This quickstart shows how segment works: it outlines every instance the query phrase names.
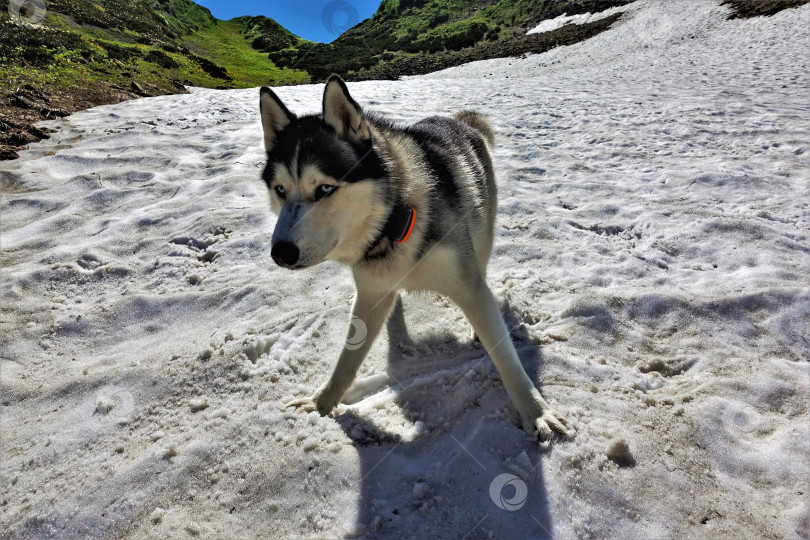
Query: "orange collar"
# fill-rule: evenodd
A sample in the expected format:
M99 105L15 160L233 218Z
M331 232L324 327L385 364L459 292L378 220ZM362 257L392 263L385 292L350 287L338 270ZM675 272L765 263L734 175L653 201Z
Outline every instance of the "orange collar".
M399 232L388 236L393 242L400 243L406 242L412 233L415 224L416 212L414 207L402 205L393 211L389 222L393 231Z
M401 244L407 241L413 232L416 216L416 209L403 203L398 203L393 208L385 224L376 239L370 243L365 255L368 259L370 252L374 250L380 243L385 238L392 242Z

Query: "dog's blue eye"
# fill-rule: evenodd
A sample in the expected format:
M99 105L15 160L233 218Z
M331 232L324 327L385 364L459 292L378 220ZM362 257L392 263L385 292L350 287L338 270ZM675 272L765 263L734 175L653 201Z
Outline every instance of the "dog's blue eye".
M284 187L280 185L278 185L274 188L276 192L280 198L284 199L286 194L286 191Z
M338 186L323 184L317 187L315 191L315 197L317 201L325 197L330 195L336 191L337 187Z

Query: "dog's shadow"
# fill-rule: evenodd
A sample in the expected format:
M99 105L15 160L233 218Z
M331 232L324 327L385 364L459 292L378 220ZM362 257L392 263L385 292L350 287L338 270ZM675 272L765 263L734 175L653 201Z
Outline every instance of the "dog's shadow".
M493 381L494 369L483 348L472 350L452 335L438 335L415 343L408 337L400 299L387 324L389 339L387 371L396 395L393 401L401 415L362 413L350 409L337 417L338 424L354 442L358 453L360 490L355 536L366 538L550 538L553 533L543 478L539 445L516 426L517 417L500 380ZM414 375L413 358L401 352L415 347L419 350L442 350L442 355L454 360L440 362L446 366L446 376ZM517 335L518 354L533 379L540 348ZM468 363L472 366L463 377L459 377L458 363ZM507 326L517 327L515 314L506 311ZM409 377L408 384L398 383Z

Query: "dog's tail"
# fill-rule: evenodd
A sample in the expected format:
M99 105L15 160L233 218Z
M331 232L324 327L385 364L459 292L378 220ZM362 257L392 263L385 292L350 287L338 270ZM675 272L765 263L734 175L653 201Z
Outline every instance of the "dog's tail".
M491 125L488 121L482 114L468 110L464 110L455 114L456 119L470 126L480 132L486 139L490 146L494 146L495 133Z

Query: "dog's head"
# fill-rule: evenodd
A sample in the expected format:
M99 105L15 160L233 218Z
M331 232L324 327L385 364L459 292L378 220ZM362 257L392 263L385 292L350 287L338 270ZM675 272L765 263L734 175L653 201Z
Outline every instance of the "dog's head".
M260 93L260 111L268 160L262 176L270 191L271 208L279 216L272 238L271 256L279 266L295 269L308 267L329 259L349 264L356 263L376 236L386 215L385 167L373 144L370 126L359 105L352 99L344 82L334 74L328 81L324 90L322 114L299 117L291 113L271 89L262 86Z

